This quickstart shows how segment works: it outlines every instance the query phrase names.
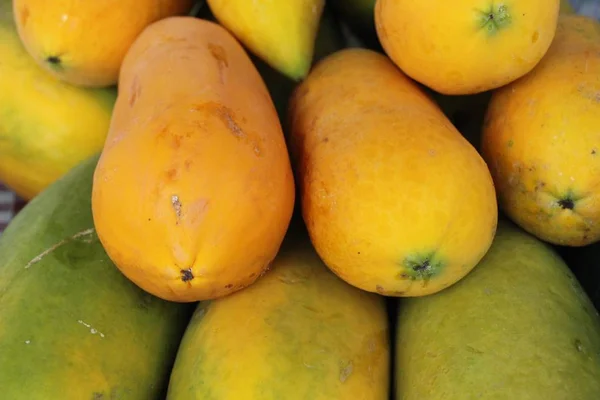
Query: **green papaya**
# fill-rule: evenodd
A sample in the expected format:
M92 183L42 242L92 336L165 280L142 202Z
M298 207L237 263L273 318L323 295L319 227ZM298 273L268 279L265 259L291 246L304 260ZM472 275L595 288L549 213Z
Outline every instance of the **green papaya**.
M467 400L474 399L497 400L515 399L522 400L600 400L600 317L578 281L553 248L504 219L500 219L495 239L487 254L471 273L457 284L434 295L399 300L398 309L395 358L396 364L396 400Z
M388 318L383 297L357 289L345 283L326 268L311 245L306 232L291 227L272 268L252 286L224 298L200 303L184 336L170 380L167 400L176 400L385 400L389 399L390 363L390 343Z
M94 231L91 209L92 176L98 159L97 155L83 161L34 198L14 219L0 238L0 397L9 400L107 400L114 399L143 400L162 399L179 343L192 312L190 305L167 302L147 294L123 276L108 258Z

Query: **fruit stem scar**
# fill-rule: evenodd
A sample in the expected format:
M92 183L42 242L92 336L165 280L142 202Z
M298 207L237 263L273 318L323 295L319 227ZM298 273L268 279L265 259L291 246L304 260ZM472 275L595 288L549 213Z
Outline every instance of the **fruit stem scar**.
M181 273L181 280L184 282L188 282L194 279L194 276L192 271L191 268L187 268L189 269L184 269L180 271Z
M478 21L479 27L485 29L489 35L494 35L500 30L510 25L512 19L507 7L504 3L496 6L493 3L487 11L477 10L479 17Z
M399 275L399 279L420 280L426 282L436 275L440 273L444 266L443 262L436 260L434 252L428 252L430 253L411 255L405 258L402 263L404 270Z
M574 201L572 198L568 197L561 199L558 201L558 205L563 209L573 210L574 206Z
M45 60L46 62L52 69L57 70L61 70L63 66L62 65L62 61L59 55L50 55L52 56L48 56Z

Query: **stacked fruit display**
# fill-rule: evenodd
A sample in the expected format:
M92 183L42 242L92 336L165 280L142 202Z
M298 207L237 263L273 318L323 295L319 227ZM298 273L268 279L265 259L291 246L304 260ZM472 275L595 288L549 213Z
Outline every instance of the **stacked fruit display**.
M371 0L291 0L283 2L228 0L112 1L0 0L0 111L0 180L29 202L0 237L0 390L6 400L103 399L271 399L384 400L498 399L597 400L600 396L600 317L598 313L600 217L600 23L575 13L558 0L530 0L518 2Z

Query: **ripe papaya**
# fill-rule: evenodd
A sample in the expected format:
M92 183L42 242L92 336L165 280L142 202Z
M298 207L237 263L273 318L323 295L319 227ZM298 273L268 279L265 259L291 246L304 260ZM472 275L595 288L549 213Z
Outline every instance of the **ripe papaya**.
M14 0L14 17L21 40L30 55L39 66L55 77L71 84L84 87L96 87L111 86L117 84L121 63L128 49L139 33L150 23L172 15L181 15L189 12L195 0L108 0L98 1L46 0Z
M420 296L437 292L455 283L467 274L485 254L493 239L497 218L497 206L492 179L485 163L475 149L455 128L434 101L384 55L369 49L350 48L339 51L321 61L295 91L291 101L289 142L301 198L302 213L315 248L326 264L344 280L362 289L392 296Z
M109 260L95 233L90 204L93 172L97 161L97 155L81 163L26 205L0 237L0 386L3 399L52 400L113 399L147 400L162 398L179 343L193 310L188 305L163 301L141 290L122 275Z
M501 219L491 248L477 267L466 277L451 288L427 297L402 299L398 302L395 358L396 400L453 400L476 399L494 400L515 399L560 399L595 400L600 398L600 317L574 275L551 247L507 220Z
M25 50L18 35L13 17L11 0L0 0L0 180L25 200L30 200L80 162L101 150L108 131L112 109L117 95L116 88L94 89L83 89L59 81L40 68Z
M168 400L206 399L233 400L298 400L303 399L320 400L343 399L368 400L385 400L389 399L390 358L388 318L384 300L381 296L363 291L346 284L327 269L315 252L306 233L290 231L270 271L252 286L226 297L199 304L183 338L171 376L167 396Z
M561 14L553 43L544 58L527 76L494 91L486 113L481 142L481 153L489 165L497 190L500 207L511 219L528 232L549 243L568 246L583 246L600 241L600 31L600 23L592 18L575 14Z
M211 21L190 17L170 17L150 25L136 40L125 57L120 77L119 93L106 142L94 176L92 207L98 235L112 260L123 273L142 288L163 299L175 301L197 301L226 295L250 285L267 269L281 245L294 208L295 188L285 140L277 113L265 84L243 47L226 29Z

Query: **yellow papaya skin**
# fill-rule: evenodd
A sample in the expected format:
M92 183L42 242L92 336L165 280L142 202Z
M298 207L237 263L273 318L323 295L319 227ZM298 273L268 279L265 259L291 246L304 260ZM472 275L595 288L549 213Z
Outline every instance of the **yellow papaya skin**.
M528 232L545 241L563 246L584 246L600 240L600 143L598 139L600 124L600 22L588 17L574 14L562 14L559 18L555 39L545 57L527 76L493 92L486 115L481 140L481 153L488 164L496 185L499 205L510 218Z
M383 55L371 50L354 48L338 51L319 62L296 90L291 101L289 117L289 145L301 197L302 212L313 244L326 265L347 282L364 290L392 296L420 296L438 292L460 280L477 264L491 244L497 220L497 204L492 179L485 163L472 145L460 134L430 97Z
M497 400L517 399L522 400L597 400L600 396L600 316L569 268L552 248L506 219L500 219L492 247L474 271L454 286L432 296L402 299L398 302L395 359L395 400L457 400L474 399Z
M166 300L190 302L228 295L253 283L269 266L282 242L293 212L295 197L294 180L284 136L275 107L263 80L240 43L222 26L207 20L190 17L170 17L152 24L139 36L125 57L120 76L119 92L106 142L95 172L92 202L95 222L99 237L111 258L123 273L145 290Z
M180 341L193 310L190 305L163 301L143 291L123 276L110 261L95 232L90 204L93 174L98 158L93 156L76 166L24 207L0 237L0 398L9 400L162 400L168 384L169 375Z
M108 132L112 110L117 96L116 88L94 89L83 89L59 81L40 68L27 52L20 40L13 19L11 0L0 0L0 180L25 200L30 200L80 162L101 150Z
M296 235L289 234L270 271L250 287L221 299L200 303L183 337L170 380L167 400L217 399L222 400L335 400L339 399L368 400L389 400L390 357L388 319L384 301L381 296L359 290L345 283L329 271L318 257L304 232L297 231Z

